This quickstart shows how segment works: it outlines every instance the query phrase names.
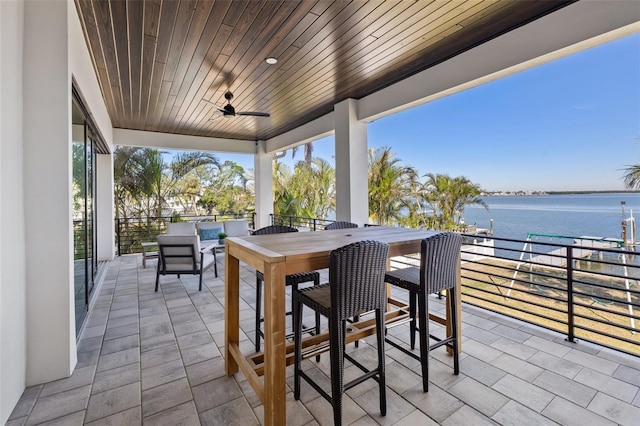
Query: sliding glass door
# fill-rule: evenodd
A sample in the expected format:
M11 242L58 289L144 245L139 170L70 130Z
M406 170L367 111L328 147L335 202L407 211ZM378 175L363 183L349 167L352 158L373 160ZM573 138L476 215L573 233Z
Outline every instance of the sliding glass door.
M95 220L95 157L96 153L94 137L90 127L81 108L74 102L73 108L72 139L73 179L72 183L73 201L74 262L74 282L76 329L76 335L80 332L88 311L89 300L97 271L97 266L95 250L96 245Z

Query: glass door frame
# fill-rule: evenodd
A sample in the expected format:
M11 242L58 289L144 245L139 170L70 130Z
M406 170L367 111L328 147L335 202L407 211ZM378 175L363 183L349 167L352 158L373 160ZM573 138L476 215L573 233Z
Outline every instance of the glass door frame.
M90 113L85 108L81 98L74 85L72 95L72 128L82 126L76 133L72 132L71 142L73 146L72 151L72 176L73 210L72 225L74 237L73 261L76 337L78 337L86 320L99 267L97 255L97 231L96 227L97 219L97 155L109 153L92 121ZM82 229L78 229L78 217L81 217L79 225ZM76 186L80 189L79 195Z

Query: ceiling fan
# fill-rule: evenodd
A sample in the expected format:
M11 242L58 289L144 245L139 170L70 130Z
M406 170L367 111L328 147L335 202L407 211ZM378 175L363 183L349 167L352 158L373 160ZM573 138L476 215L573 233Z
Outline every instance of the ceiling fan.
M233 98L233 92L227 91L224 96L227 101L227 105L222 108L217 109L222 113L223 117L243 116L266 117L270 117L270 114L262 112L249 111L243 112L236 112L235 108L231 105L231 101Z

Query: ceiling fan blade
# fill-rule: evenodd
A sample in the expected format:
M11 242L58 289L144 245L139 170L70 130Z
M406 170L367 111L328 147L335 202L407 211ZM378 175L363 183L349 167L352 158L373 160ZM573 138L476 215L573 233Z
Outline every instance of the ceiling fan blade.
M245 116L265 117L270 117L270 113L258 112L248 111L250 112L237 112L236 115Z

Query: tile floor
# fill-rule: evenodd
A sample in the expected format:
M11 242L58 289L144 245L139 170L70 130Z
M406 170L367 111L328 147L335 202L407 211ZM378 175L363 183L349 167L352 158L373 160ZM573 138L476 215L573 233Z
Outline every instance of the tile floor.
M8 426L41 424L52 425L241 425L262 424L262 406L243 376L225 377L222 357L224 342L224 266L219 264L220 279L207 272L203 292L197 292L197 276L161 277L161 291L154 293L155 261L146 269L142 268L140 255L120 257L109 264L78 348L78 363L72 377L25 389L8 422ZM453 376L451 359L442 348L432 352L429 393L422 393L418 362L394 349L387 347L387 417L379 416L377 383L369 380L350 390L345 398L344 423L354 425L478 425L487 424L640 425L640 358L622 354L585 343L567 343L561 335L465 305L463 312L463 351L460 376ZM290 391L287 406L287 425L327 425L333 423L330 405L311 388L303 384L301 401L295 401ZM253 270L242 268L241 335L245 352L250 353L253 347L255 292L255 276ZM305 368L327 386L328 356L323 356L321 362L307 361ZM350 351L363 362L374 358L375 350L366 341ZM407 326L392 328L390 333L407 340ZM433 309L443 311L440 302L434 298L430 304ZM345 378L354 373L351 365L345 369ZM288 368L288 384L292 387L292 369Z

